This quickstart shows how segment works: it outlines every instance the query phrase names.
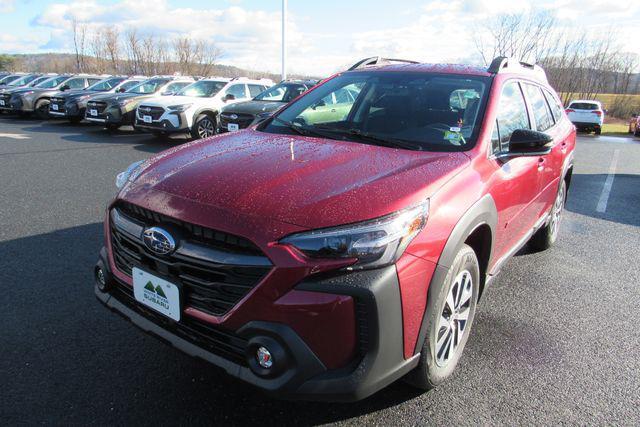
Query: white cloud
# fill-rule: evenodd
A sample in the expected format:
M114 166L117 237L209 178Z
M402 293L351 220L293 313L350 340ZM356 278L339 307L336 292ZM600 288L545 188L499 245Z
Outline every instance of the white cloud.
M615 21L631 50L640 52L640 46L634 41L640 39L640 4L633 2L611 3L605 0L434 0L415 10L407 11L400 8L396 15L372 23L371 30L354 30L347 27L329 27L319 35L307 29L318 23L315 16L289 13L288 52L290 71L320 76L330 74L364 57L375 55L410 58L430 62L468 62L477 57L474 40L478 23L500 13L516 13L539 9L545 9L555 13L563 26L581 26L600 30L603 24ZM50 4L31 22L36 29L46 29L48 40L33 38L25 40L7 39L6 35L0 38L0 50L7 51L70 51L72 47L70 27L73 17L93 28L106 25L118 27L122 31L133 27L142 33L166 37L186 36L213 41L225 52L221 62L246 68L276 72L280 69L281 12L250 9L241 1L211 2L214 6L202 9L170 5L167 0L123 0L107 5L99 0L74 0L68 3ZM13 6L13 0L0 0L0 9Z
M14 11L15 7L15 0L0 0L0 13L9 13Z

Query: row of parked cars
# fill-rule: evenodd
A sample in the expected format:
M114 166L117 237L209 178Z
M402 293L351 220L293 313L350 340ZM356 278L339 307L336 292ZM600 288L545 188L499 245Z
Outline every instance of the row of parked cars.
M106 76L67 74L37 74L20 73L0 75L0 111L24 115L33 115L41 119L54 118L66 119L75 124L83 120L114 130L125 125L132 125L135 129L159 135L174 133L188 133L194 138L205 138L220 132L237 131L269 116L282 106L314 86L318 82L313 80L285 80L276 85L270 79L229 78L217 77L197 78L181 76Z

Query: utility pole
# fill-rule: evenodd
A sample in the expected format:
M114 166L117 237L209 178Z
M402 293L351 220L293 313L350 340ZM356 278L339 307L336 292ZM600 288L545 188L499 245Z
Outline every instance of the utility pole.
M287 68L286 70L287 62L286 35L287 17L287 0L282 0L282 65L281 76L283 81L287 78Z

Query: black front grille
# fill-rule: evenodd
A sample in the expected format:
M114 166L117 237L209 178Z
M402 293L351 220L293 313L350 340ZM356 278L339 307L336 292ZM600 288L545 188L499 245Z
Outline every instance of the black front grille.
M89 101L87 104L87 108L95 109L98 113L99 114L103 113L106 108L107 104L105 102L93 101Z
M13 94L10 99L10 103L12 108L18 110L22 109L23 105L23 101L21 96L16 94Z
M51 98L50 100L50 104L49 108L51 112L58 113L64 113L65 111L65 102L64 98ZM53 106L55 105L56 107Z
M3 105L0 105L0 108L10 108L10 106L11 94L5 94L7 93L3 94L0 94L0 98L3 102Z
M216 257L200 256L196 258L179 250L167 256L161 256L151 252L140 239L121 230L112 223L111 234L114 261L118 269L131 277L133 267L144 269L181 285L183 298L186 305L216 316L223 315L250 291L271 270L271 263L258 247L244 238L191 224L150 211L128 203L120 202L116 208L120 215L134 221L142 227L162 225L174 231L185 244L189 244L204 254L208 253L223 254L223 259L234 259L234 263L216 261Z
M160 118L164 113L165 109L161 107L149 106L142 105L138 107L138 112L140 117L148 116L152 116L152 120L156 121L160 119Z
M244 129L251 125L255 118L255 116L251 114L241 113L222 113L220 116L220 123L222 127L226 129L229 123L233 123L238 124L240 129ZM237 116L233 119L232 116Z
M132 288L116 280L115 286L110 292L113 297L126 306L164 329L210 352L218 355L238 364L246 366L245 352L247 341L230 331L209 325L184 315L180 322L176 322L149 309L137 303L134 297Z

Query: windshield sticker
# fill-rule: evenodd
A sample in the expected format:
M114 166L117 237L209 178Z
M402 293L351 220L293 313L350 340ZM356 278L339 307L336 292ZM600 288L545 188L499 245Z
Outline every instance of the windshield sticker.
M461 128L459 127L450 127L449 131L450 130L452 132L460 132L461 130Z
M444 135L444 139L454 142L460 142L461 138L461 134L457 132L449 131L445 131Z

